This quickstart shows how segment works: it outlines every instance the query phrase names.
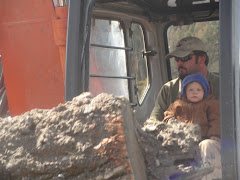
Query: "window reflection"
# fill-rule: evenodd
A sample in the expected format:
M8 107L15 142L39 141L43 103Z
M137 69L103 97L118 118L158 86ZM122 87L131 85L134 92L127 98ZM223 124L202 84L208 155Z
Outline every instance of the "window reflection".
M132 38L133 42L133 53L137 60L137 70L136 77L137 95L139 103L140 104L142 104L143 101L148 89L149 89L149 81L147 63L147 58L145 55L143 58L143 53L141 52L146 52L145 44L144 35L142 27L138 24L137 23L133 23L131 26L132 34L133 34Z
M99 19L92 19L90 41L91 44L90 49L90 75L111 76L127 76L126 59L126 54L125 50L121 49L117 49L114 47L125 47L124 35L122 27L119 21ZM89 84L90 91L94 96L103 92L116 95L118 96L122 95L129 99L128 88L128 80L119 78L94 77L90 77L90 86ZM106 47L102 46L108 46Z

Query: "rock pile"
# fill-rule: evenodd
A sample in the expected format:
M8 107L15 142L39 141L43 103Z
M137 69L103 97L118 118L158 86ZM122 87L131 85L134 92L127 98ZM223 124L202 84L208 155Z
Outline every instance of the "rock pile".
M198 146L201 137L200 132L200 127L197 125L188 125L182 122L179 122L175 119L170 120L166 123L153 121L149 119L145 123L143 128L138 129L139 135L139 142L144 152L144 156L146 160L147 173L150 180L163 179L168 179L169 177L173 177L173 179L177 179L177 177L188 171L192 171L194 167L197 167L200 161L200 156Z
M121 128L123 118L133 120L133 114L130 106L126 98L116 97L112 95L102 94L94 98L88 93L84 93L70 101L60 105L50 110L35 109L20 116L13 117L11 120L7 119L0 119L0 170L1 180L16 179L71 179L111 179L114 177L121 177L127 179L130 173L130 166L127 155L123 129Z
M123 97L117 97L107 94L101 94L93 98L90 93L84 93L70 101L49 110L35 109L20 116L13 117L12 119L5 118L0 120L0 180L49 180L64 179L75 180L79 179L84 180L127 180L131 179L140 180L157 180L166 179L170 176L174 176L179 173L186 171L185 160L192 160L197 151L198 143L200 136L199 127L194 125L188 126L175 120L170 121L166 124L159 122L146 121L143 127L140 127L134 117L133 111L127 99Z

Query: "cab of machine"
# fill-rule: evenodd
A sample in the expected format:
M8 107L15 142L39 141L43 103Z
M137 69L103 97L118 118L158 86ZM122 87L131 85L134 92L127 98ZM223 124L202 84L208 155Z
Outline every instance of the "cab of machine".
M137 119L142 124L150 115L155 103L159 90L164 83L176 76L176 74L173 62L166 60L165 56L169 51L170 40L172 43L175 39L175 46L179 39L184 37L175 37L169 28L187 25L187 26L204 21L218 21L219 2L193 1L194 2L186 1L92 1L92 3L87 3L82 6L88 6L91 10L91 16L85 16L86 27L90 29L82 29L86 32L85 39L87 44L82 48L89 47L88 49L83 49L83 53L88 54L84 63L85 68L83 73L85 72L84 76L86 77L78 90L82 88L88 90L94 95L96 95L102 92L109 93L116 95L122 95L129 99L136 112ZM71 30L78 34L76 30L76 23L72 23L71 12L71 8L76 8L77 6L72 7L70 3L69 10L70 10L69 23L69 36ZM68 39L67 60L72 58L70 39ZM71 98L68 91L72 91L68 88L73 86L66 85L66 97ZM216 42L218 45L218 38L215 38ZM218 29L218 24L214 26ZM77 38L73 40L77 42ZM216 46L216 52L218 47Z
M223 179L237 179L238 177L239 148L239 69L239 26L237 20L240 16L239 12L235 9L240 5L239 1L197 0L189 0L185 1L177 0L136 0L121 1L111 0L95 0L87 1L84 0L80 1L69 1L69 8L66 65L65 100L69 100L78 94L85 91L89 91L96 95L103 92L127 97L136 113L136 118L141 125L149 117L154 105L159 91L163 84L174 77L174 66L171 62L166 60L165 56L173 46L171 39L179 39L184 37L176 37L169 28L173 28L208 22L213 23L215 28L212 32L219 31L216 35L215 41L208 39L209 47L214 47L212 58L215 64L210 67L215 72L220 75L220 92L221 114L222 140L222 153ZM192 35L186 34L182 33L182 35Z

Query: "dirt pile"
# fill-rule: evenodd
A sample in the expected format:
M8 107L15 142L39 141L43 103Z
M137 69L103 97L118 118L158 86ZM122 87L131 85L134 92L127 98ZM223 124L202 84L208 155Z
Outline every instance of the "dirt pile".
M11 119L1 119L0 124L0 168L1 180L6 179L72 179L110 179L114 177L125 177L126 180L128 176L127 170L129 165L127 157L123 133L122 129L120 128L123 117L132 120L133 116L130 105L125 98L115 97L111 95L102 94L94 98L88 93L84 93L71 101L60 105L50 110L35 109L20 116L15 117ZM113 164L116 162L120 165L118 166Z
M144 127L140 127L134 119L134 114L130 105L127 99L123 97L117 97L107 94L101 94L93 98L90 93L84 93L70 101L59 105L53 109L47 110L35 109L20 116L14 117L10 120L6 118L0 120L0 174L1 180L14 180L19 179L24 180L67 179L71 180L75 179L88 180L107 180L114 179L123 180L134 179L138 180L165 179L169 176L184 171L180 165L184 159L192 159L197 150L199 138L199 126L188 126L173 120L166 124L159 122L146 121Z
M144 152L144 156L146 160L147 173L149 180L154 179L154 180L159 179L176 179L181 178L180 176L187 172L194 171L199 166L200 160L200 156L198 146L201 137L200 132L200 127L197 125L188 125L184 123L180 122L174 119L168 121L168 123L159 122L148 120L145 122L144 127L138 129L139 135L139 142Z

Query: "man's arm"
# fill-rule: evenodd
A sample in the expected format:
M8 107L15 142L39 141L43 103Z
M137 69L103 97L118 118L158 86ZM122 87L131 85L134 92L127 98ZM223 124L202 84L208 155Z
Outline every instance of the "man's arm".
M161 121L163 120L164 116L164 112L167 110L171 103L178 99L179 93L179 78L177 78L170 81L163 85L163 86L160 91L156 100L155 105L152 112L150 116L150 119L155 119Z
M161 121L163 120L164 116L164 112L168 109L169 105L167 98L169 97L169 91L167 91L167 87L165 86L163 86L160 91L157 97L157 99L155 103L155 105L152 112L150 116L151 119L155 119Z

